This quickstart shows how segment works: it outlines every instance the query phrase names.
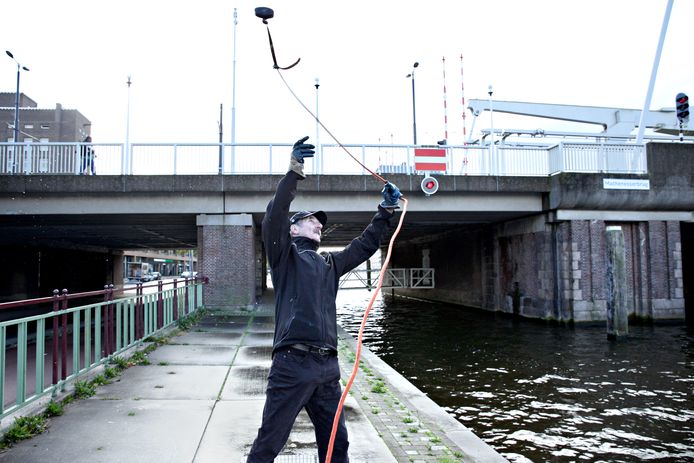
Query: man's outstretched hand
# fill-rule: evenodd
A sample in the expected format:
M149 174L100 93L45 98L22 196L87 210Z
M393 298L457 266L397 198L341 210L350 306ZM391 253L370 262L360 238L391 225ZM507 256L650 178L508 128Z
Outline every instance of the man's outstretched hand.
M305 143L309 137L305 136L294 143L291 155L289 169L297 173L304 179L305 175L303 171L304 165L304 158L313 157L315 153L315 145Z
M393 183L387 182L382 190L383 200L380 204L381 207L388 209L395 209L399 208L398 202L401 196L402 196L400 190Z

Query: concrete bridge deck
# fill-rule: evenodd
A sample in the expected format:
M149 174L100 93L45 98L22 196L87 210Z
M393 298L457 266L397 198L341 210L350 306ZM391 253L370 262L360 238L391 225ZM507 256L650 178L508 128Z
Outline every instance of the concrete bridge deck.
M70 404L63 416L52 418L49 430L0 454L1 462L119 462L216 463L222 461L243 462L260 423L267 374L269 369L273 327L272 305L265 302L252 311L215 311L190 330L172 338L170 343L159 347L149 355L150 365L130 367L113 383L100 387L94 397ZM506 460L382 361L365 349L362 356L363 365L344 408L350 435L350 458L358 463L425 462L455 461L478 462L502 462ZM316 451L312 425L303 411L278 462L314 462ZM342 331L340 342L340 356L343 378L347 378L353 366L354 339ZM372 384L378 379L384 381L385 393L372 392Z

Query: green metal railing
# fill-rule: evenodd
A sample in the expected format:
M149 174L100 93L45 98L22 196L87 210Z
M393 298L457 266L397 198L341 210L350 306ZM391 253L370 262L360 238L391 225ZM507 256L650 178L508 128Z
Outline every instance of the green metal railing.
M71 295L55 290L53 297L13 302L0 304L0 309L37 309L40 305L53 304L51 311L21 318L0 322L0 419L15 412L39 398L64 390L66 383L79 377L175 323L178 319L194 312L202 307L202 286L207 280L203 278L184 280L182 285L176 281L151 285L137 284L133 294L124 294L114 299L113 284L100 291ZM104 301L68 308L69 299L103 295ZM147 295L143 289L155 290Z

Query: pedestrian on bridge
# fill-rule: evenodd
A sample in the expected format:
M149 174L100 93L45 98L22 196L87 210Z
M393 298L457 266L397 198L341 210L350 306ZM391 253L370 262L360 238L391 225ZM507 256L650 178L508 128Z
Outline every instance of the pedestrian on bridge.
M91 144L92 140L91 136L88 135L83 141L83 143L80 148L80 154L81 166L80 175L88 175L91 170L91 175L95 175L95 170L94 163L95 153Z
M270 463L280 453L288 438L298 413L305 408L314 426L320 462L325 462L335 412L341 399L340 372L337 356L336 298L340 277L367 260L378 250L381 240L388 229L401 194L395 185L387 183L382 191L383 199L370 223L363 232L341 251L318 254L322 231L328 220L324 211L300 211L289 217L290 206L296 195L298 182L305 179L304 158L314 156L314 145L306 143L308 136L295 142L291 155L289 170L280 181L273 199L269 202L262 224L262 237L271 269L271 276L275 294L275 325L271 368L269 374L261 426L248 456L247 463ZM334 444L332 461L336 463L348 462L348 437L344 417L342 413Z

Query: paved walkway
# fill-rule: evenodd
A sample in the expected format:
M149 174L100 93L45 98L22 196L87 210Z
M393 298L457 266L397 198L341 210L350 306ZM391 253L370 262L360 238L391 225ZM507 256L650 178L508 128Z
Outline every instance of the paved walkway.
M270 305L265 304L252 311L213 311L190 330L176 335L148 355L150 364L130 367L110 384L99 387L95 396L69 404L63 416L50 419L50 427L45 433L20 443L0 454L0 462L107 463L192 463L243 462L260 424L273 335L273 318ZM350 458L353 463L429 462L435 463L470 462L505 462L503 458L368 350L363 349L360 371L345 406L345 414L350 435ZM317 462L313 430L307 415L302 411L283 452L276 462ZM355 341L343 331L340 342L340 358L344 379L348 378L353 368Z

